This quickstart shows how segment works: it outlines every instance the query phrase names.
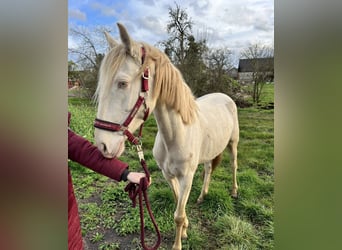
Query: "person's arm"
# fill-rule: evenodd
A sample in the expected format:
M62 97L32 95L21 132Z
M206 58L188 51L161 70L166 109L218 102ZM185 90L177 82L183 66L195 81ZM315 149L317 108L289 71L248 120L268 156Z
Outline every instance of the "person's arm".
M115 158L111 159L105 158L97 148L97 147L84 138L80 136L75 133L70 129L68 129L68 158L73 161L77 162L86 167L90 169L117 181L126 181L129 174L130 176L128 180L132 177L130 172L128 170L128 164L121 161Z

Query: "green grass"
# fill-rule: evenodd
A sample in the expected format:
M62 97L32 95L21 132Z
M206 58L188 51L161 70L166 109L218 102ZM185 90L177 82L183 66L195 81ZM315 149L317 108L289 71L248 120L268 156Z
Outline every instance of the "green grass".
M260 98L260 100L263 104L264 103L274 102L274 83L266 83L263 88L262 91Z
M90 91L85 88L81 88L77 89L69 89L68 92L68 96L72 98L88 98L86 97L90 96Z
M213 174L208 194L201 205L197 205L196 201L200 193L202 184L201 173L204 166L200 166L195 175L192 189L187 206L187 212L190 223L187 240L183 240L183 249L272 249L274 245L273 233L274 189L274 154L273 150L274 140L273 133L274 111L254 108L239 109L240 139L238 150L238 172L239 198L235 200L230 197L229 193L231 189L232 179L228 153L224 153L223 161ZM73 162L69 161L80 211L83 234L88 244L98 249L139 249L140 226L138 208L133 208L127 194L123 190L126 183L118 183L91 171ZM175 205L172 192L153 158L152 149L157 128L152 115L146 122L143 132L143 146L146 160L154 182L149 189L149 196L152 208L161 232L163 239L160 249L170 249L174 239L174 227L173 216ZM69 100L69 110L72 114L70 127L76 132L93 142L94 129L92 125L96 112L92 103L86 100L73 98ZM126 151L120 159L129 163L131 170L141 171L135 150L128 150L129 146L127 143ZM152 223L146 218L147 240L151 245L155 240ZM272 87L269 91L268 98L273 98Z

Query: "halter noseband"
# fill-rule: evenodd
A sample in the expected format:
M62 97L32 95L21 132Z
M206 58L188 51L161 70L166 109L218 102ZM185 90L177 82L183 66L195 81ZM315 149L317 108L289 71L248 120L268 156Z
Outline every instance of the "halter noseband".
M137 113L140 107L144 104L145 110L143 120L145 122L149 115L149 109L147 106L145 96L144 94L148 92L149 88L148 82L149 78L149 71L148 66L142 74L141 81L141 91L137 100L133 108L128 116L125 121L121 124L111 122L103 120L96 118L94 122L94 127L105 130L114 132L123 131L123 134L127 136L128 140L132 143L136 145L141 141L131 133L128 129L129 125ZM145 57L145 50L142 46L142 64L144 63ZM144 123L140 126L139 137L140 137L142 132L142 128Z

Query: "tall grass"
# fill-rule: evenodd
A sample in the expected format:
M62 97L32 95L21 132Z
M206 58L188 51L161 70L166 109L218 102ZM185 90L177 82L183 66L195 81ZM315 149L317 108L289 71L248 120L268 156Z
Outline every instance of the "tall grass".
M230 197L229 193L231 189L232 179L228 152L224 153L223 161L213 174L208 194L201 205L197 205L196 201L201 191L202 180L201 173L203 168L201 164L195 175L192 189L187 206L187 212L190 223L187 240L183 240L183 249L272 249L274 245L273 238L274 181L273 140L273 110L265 110L253 108L239 109L240 139L238 150L238 172L239 198L235 200ZM78 199L81 217L82 231L86 241L91 249L140 249L139 242L139 216L137 208L132 208L127 194L123 190L126 183L118 183L96 173L70 161L69 165L72 171L76 195ZM152 115L146 122L143 132L143 146L146 160L154 183L149 189L149 196L152 208L161 232L163 240L160 249L170 249L174 239L174 227L173 216L175 205L172 192L153 158L152 149L157 128ZM69 111L73 114L70 126L73 130L93 142L93 121L95 117L95 108L89 102L74 98L69 100ZM130 150L127 143L126 152L120 159L129 163L131 170L141 171L135 150ZM152 223L146 218L147 240L151 242L155 240Z

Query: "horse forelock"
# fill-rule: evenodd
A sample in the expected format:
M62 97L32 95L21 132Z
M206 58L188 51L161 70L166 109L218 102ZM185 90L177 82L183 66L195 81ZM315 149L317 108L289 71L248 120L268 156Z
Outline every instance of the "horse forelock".
M103 59L99 70L99 75L98 84L94 96L96 103L98 103L100 99L104 98L104 94L109 92L109 90L112 84L112 80L114 76L117 72L120 66L121 66L125 59L126 55L125 47L121 44L119 44L108 52Z

